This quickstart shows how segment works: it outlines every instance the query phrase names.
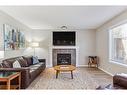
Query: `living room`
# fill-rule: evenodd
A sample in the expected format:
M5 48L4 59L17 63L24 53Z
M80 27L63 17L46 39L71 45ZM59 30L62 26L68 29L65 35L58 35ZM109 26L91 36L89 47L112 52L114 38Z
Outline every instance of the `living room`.
M8 73L14 75L17 75L12 77L17 79L11 82L6 81L7 85L6 89L11 89L11 85L17 83L20 85L16 85L16 89L39 90L43 89L68 90L78 89L83 90L90 89L88 90L105 89L118 89L122 90L127 88L126 83L127 79L126 76L127 69L126 68L126 39L120 40L121 36L126 38L126 31L127 7L125 6L1 6L0 9L0 57L1 65L0 70L1 74L0 81L2 81L4 74L2 73ZM4 87L2 83L0 88ZM96 62L94 63L91 66L91 62ZM20 69L19 63L22 67ZM111 40L115 38L117 40ZM121 33L120 36L117 34Z

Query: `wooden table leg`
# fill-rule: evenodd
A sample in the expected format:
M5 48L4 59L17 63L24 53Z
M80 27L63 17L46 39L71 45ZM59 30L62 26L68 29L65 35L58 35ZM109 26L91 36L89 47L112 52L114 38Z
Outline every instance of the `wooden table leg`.
M21 74L20 72L19 79L19 90L21 86Z
M71 77L73 80L73 71L71 71Z
M58 78L58 75L59 71L57 69L56 71L56 78Z
M7 89L10 90L10 80L8 80L7 83Z
M90 67L90 63L88 61L88 67Z

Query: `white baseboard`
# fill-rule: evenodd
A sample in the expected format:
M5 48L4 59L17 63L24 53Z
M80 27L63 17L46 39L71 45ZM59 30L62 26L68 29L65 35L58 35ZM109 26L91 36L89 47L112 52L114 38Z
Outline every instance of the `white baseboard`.
M48 65L46 65L46 68L50 68L54 66Z
M98 66L99 69L112 76L114 76L114 75L103 69L99 67Z
M76 65L76 67L88 67L88 65Z
M88 67L88 65L76 65L76 67ZM45 66L48 68L49 68L54 66L48 65Z
M114 76L114 75L103 69L99 67L97 68L108 74L112 76ZM88 65L78 65L75 67L88 67ZM48 68L49 68L53 67L50 65L45 66Z

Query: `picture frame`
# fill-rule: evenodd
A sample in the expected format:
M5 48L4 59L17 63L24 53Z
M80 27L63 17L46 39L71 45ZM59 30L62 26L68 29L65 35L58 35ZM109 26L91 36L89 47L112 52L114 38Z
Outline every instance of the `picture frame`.
M4 37L4 47L5 51L8 50L16 50L23 49L27 46L25 46L26 42L25 41L25 37L24 33L19 30L21 29L19 29L7 24L5 24L3 25Z

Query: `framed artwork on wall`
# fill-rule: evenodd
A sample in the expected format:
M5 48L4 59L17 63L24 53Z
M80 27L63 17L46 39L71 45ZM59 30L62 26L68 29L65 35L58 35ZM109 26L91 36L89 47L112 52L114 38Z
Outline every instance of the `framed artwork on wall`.
M13 50L24 49L25 47L25 37L23 33L23 32L20 31L20 29L10 26L12 25L4 24L3 28L4 30L4 49L7 50Z

